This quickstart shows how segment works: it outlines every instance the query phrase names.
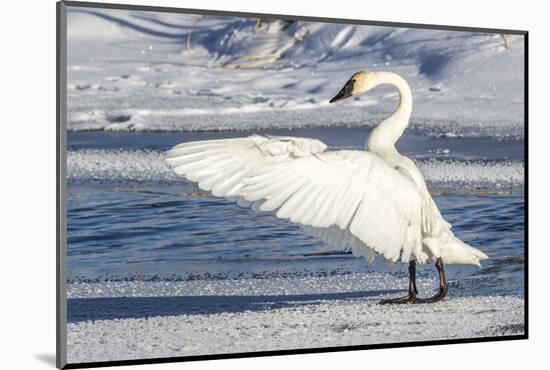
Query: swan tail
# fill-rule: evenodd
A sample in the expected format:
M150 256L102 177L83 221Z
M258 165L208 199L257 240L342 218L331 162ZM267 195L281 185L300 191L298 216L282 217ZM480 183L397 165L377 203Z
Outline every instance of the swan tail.
M455 236L452 230L452 226L446 221L443 218L431 196L428 193L424 198L421 210L422 221L423 251L431 257L441 257L444 263L455 264L471 264L480 266L480 261L488 258L488 256L480 250L469 245Z
M480 261L488 258L488 256L480 250L465 243L457 237L449 230L435 237L424 238L423 243L425 247L429 250L429 254L434 257L441 257L444 263L451 264L472 264L480 267Z

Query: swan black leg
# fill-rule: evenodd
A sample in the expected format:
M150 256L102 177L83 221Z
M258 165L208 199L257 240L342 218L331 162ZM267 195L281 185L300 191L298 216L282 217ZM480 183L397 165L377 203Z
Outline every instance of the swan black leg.
M409 290L408 295L393 299L389 299L380 301L380 304L391 304L414 303L434 303L444 299L448 291L443 261L441 257L437 257L435 265L438 271L439 277L439 291L433 296L427 299L417 298L418 291L416 285L416 261L410 261L409 266Z
M439 291L433 296L429 298L425 299L419 299L421 298L416 299L414 303L432 303L437 302L443 299L446 295L448 291L443 261L442 261L441 257L438 257L435 264L439 274Z
M417 261L413 260L409 262L409 290L408 295L399 298L389 299L383 300L378 303L382 304L395 304L412 303L416 301L416 296L418 293L416 285L416 262Z

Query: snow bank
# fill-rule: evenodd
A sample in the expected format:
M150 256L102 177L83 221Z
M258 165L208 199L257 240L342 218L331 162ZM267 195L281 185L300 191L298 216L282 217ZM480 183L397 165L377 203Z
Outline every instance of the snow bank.
M337 93L352 73L361 70L387 70L399 73L410 83L415 101L412 126L429 133L466 137L480 135L500 137L523 137L524 95L524 50L522 37L509 35L511 49L505 49L501 34L492 34L303 22L287 24L266 22L257 30L255 19L115 10L86 9L68 7L68 130L174 131L353 125L373 126L390 113L398 99L392 88L381 87L355 100L329 105L328 100Z
M72 182L94 182L115 183L136 181L141 182L170 183L185 181L174 173L164 161L164 154L158 151L142 150L116 150L84 149L68 152L67 160L68 180ZM502 189L523 187L524 177L524 166L522 161L442 160L416 160L430 187L455 188L459 186L466 186L471 189L488 186L492 188Z

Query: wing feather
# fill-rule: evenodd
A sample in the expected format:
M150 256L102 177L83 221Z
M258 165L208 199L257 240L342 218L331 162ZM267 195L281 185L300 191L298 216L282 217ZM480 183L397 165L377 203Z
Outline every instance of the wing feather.
M301 188L306 180L304 179L300 179L295 181L268 200L263 203L260 207L260 210L265 211L273 211L277 209L288 199L300 188Z
M292 214L294 214L299 210L302 205L303 200L306 195L311 193L315 185L313 183L306 180L306 184L304 185L297 191L291 196L289 198L279 209L276 215L280 218L290 218Z
M413 181L371 152L342 150L338 151L325 151L326 145L315 139L253 135L247 138L212 140L179 144L167 153L166 159L176 173L198 184L200 188L235 201L238 205L252 207L257 210L275 212L276 216L304 226L306 231L323 240L330 246L340 249L350 249L355 254L372 257L373 250L393 262L400 258L408 260L420 239L422 225L421 214L422 204L420 195Z

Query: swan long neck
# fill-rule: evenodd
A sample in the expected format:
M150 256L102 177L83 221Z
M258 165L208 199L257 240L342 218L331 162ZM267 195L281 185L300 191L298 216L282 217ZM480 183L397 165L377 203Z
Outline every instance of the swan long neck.
M391 84L397 88L400 96L400 102L395 112L376 127L370 135L367 144L369 150L381 155L388 154L391 152L396 152L395 144L402 135L404 131L407 127L411 116L413 102L411 89L405 80L397 74L389 72L379 72L372 78L376 79L373 87L384 84Z

